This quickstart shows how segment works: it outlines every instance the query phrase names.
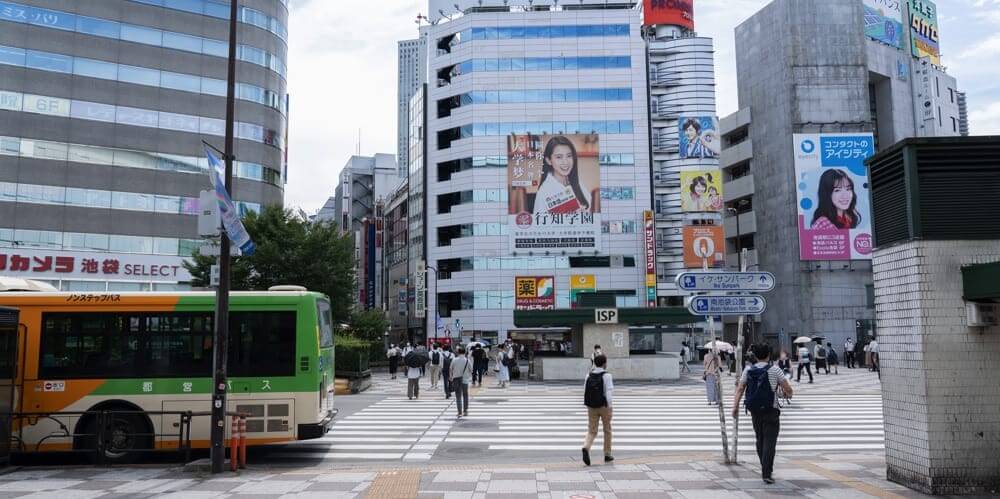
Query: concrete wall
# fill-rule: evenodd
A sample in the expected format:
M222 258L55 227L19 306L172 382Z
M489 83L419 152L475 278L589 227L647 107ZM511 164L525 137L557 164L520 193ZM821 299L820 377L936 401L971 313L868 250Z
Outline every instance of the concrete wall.
M608 360L607 370L611 373L615 380L676 380L680 378L679 354L667 354L633 356L626 358L612 358ZM547 381L553 380L578 381L582 384L591 368L590 358L560 357L541 357L536 359L536 372L540 379Z
M889 479L924 492L938 494L983 493L1000 489L1000 432L1000 372L995 368L1000 352L1000 328L967 328L962 292L961 265L1000 261L1000 241L928 241L907 243L874 251L874 275L882 375L883 406L885 423L887 475Z

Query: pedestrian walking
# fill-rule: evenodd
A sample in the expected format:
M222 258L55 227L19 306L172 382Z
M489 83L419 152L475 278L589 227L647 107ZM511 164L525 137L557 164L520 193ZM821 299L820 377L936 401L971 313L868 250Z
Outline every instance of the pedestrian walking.
M822 367L825 371L825 374L829 374L829 367L827 363L827 351L823 344L821 339L814 348L815 363L816 367L817 374L819 374L819 371Z
M584 404L587 408L588 420L588 429L582 450L582 460L587 466L591 466L590 450L598 432L598 422L600 422L603 429L603 441L604 463L611 463L614 459L612 453L612 444L613 386L612 375L606 371L607 358L602 354L598 354L594 359L594 366L585 380Z
M472 362L467 358L465 348L459 346L456 350L456 354L450 365L451 389L455 394L458 417L468 416L469 396L469 384L472 382L473 370Z
M879 346L877 341L873 336L869 344L869 352L871 356L872 371L879 373L880 378L880 365Z
M737 418L740 402L745 392L746 396L745 409L750 412L755 435L756 449L761 466L762 480L768 484L774 484L773 467L776 450L776 444L780 428L780 411L777 394L787 399L791 399L793 390L779 367L769 364L770 347L764 344L754 346L754 352L757 362L743 371L734 398L732 417Z
M777 364L784 374L786 378L790 379L792 375L791 368L791 361L788 356L787 352L781 351Z
M813 376L811 368L810 355L809 349L803 343L798 350L798 364L796 381L801 383L801 375L804 368L809 376L809 384L813 383Z
M848 369L853 369L855 366L855 345L854 340L849 338L849 339L845 341L844 348L844 355L846 364Z
M430 388L435 390L438 386L438 382L441 372L442 367L441 362L442 359L440 345L439 343L433 343L430 355Z
M389 349L387 350L386 354L389 364L389 373L392 380L397 379L397 374L400 358L400 353L398 349L395 344L391 344Z
M870 348L870 342L864 344L863 348L864 356L864 360L866 368L870 371L872 371L872 364Z
M402 356L406 357L405 356L412 351L413 351L413 348L410 342L407 342L405 346L403 347L402 352Z
M687 341L682 341L682 344L680 352L680 373L690 373L691 370L688 364L689 360L690 352L690 348L688 345Z
M592 370L595 366L594 359L598 356L603 354L602 347L598 344L594 344L592 352L590 356L591 366L590 366Z
M510 377L510 365L512 361L511 357L510 357L507 345L500 345L496 358L497 371L498 387L501 388L505 388L509 385Z
M720 360L717 354L712 351L708 351L704 358L704 366L703 379L705 383L708 406L719 404L718 384L717 384L720 371Z
M485 349L479 343L473 347L471 354L473 361L473 371L472 384L475 385L482 386L483 377L488 367L488 360Z
M407 366L407 381L408 379L407 391L408 399L412 400L415 398L419 398L419 383L421 376L421 369L418 367L411 367Z
M839 357L837 353L833 347L831 342L827 342L827 357L828 371L831 366L834 370L834 374L839 374Z
M452 391L451 390L451 374L450 367L455 355L451 351L451 346L448 344L444 344L441 352L442 372L442 382L446 400L450 399Z

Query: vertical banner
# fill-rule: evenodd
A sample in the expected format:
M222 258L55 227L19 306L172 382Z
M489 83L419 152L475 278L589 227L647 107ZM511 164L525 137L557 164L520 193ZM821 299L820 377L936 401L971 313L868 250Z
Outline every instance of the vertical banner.
M367 239L366 252L366 296L365 309L370 310L374 308L376 300L375 286L376 268L376 225L369 220L366 224Z
M865 33L870 38L900 49L902 48L903 29L901 0L863 0Z
M426 317L426 270L424 260L419 260L416 265L415 285L414 308L414 313L416 318L422 319Z
M586 292L591 292L596 291L596 276L592 274L584 274L582 275L572 275L570 278L570 298L571 308L576 308L577 298L579 294Z
M724 230L722 226L712 225L699 225L697 226L687 226L683 228L684 263L686 268L702 268L707 261L708 267L725 266L725 245Z
M227 235L234 245L239 248L243 255L252 255L255 250L255 246L239 217L239 213L235 206L231 197L226 189L224 179L225 167L220 160L207 146L205 150L208 159L210 179L218 201L220 217Z
M582 251L593 253L602 251L601 228L599 150L599 137L595 134L574 134L570 135L512 135L508 137L509 249L512 253L545 252L564 253Z
M554 276L536 276L520 277L515 277L515 310L553 310L555 306Z
M718 131L719 127L718 119L713 116L686 116L680 118L678 122L679 148L679 154L682 159L693 158L717 158L721 150L721 143Z
M721 170L716 169L708 170L689 170L680 172L681 194L681 207L683 212L720 212L723 207L723 182Z
M917 58L928 57L934 65L940 66L940 52L938 31L937 8L931 0L909 0L908 4L910 20L911 41L912 55Z
M646 268L645 274L646 296L646 306L651 308L656 306L656 286L655 237L655 230L653 212L649 210L643 212L644 226L644 244Z
M865 160L874 154L874 142L872 133L829 133L825 134L794 134L793 140L796 183L800 254L801 260L871 260L872 245L869 182Z

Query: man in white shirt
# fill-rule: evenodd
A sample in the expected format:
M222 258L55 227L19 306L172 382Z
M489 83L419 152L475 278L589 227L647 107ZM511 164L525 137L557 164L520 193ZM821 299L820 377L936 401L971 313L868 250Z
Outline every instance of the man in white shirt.
M813 383L813 376L811 369L810 353L808 348L803 343L798 350L798 364L796 381L800 383L801 379L802 370L805 369L809 376L809 383Z
M879 347L878 343L873 336L869 344L869 352L871 355L871 369L876 372L880 372L880 368Z
M590 456L590 450L598 431L598 421L600 421L603 428L603 450L605 463L613 462L612 449L612 428L611 424L613 401L613 382L611 374L606 371L607 358L602 354L594 357L594 367L588 375L585 382L585 393L584 402L587 407L588 417L588 430L582 450L582 460L588 467L591 463Z
M748 366L742 373L734 398L732 413L734 419L738 416L741 398L747 393L747 409L751 414L756 443L756 450L761 464L763 481L768 484L774 484L772 476L776 446L780 425L780 407L778 401L779 389L787 400L792 397L792 388L780 368L769 363L770 348L767 344L753 345L754 358L758 361L752 366Z
M848 368L850 369L854 368L855 359L854 352L855 344L853 339L848 338L844 345L844 358Z
M471 383L473 374L473 366L472 362L466 355L466 350L460 346L456 350L456 354L450 365L450 372L449 374L451 391L455 393L456 399L456 406L459 418L463 416L468 416L469 394L469 384Z

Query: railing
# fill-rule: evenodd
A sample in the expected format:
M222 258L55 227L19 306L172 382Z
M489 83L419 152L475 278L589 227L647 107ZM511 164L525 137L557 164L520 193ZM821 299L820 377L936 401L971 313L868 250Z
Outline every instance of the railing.
M96 465L111 465L122 461L121 456L175 453L189 463L191 452L191 424L195 417L210 417L212 412L117 410L94 410L86 411L20 412L10 414L10 422L19 429L10 433L12 455L42 452L44 445L54 439L71 439L70 448L59 451L83 454L91 454ZM233 467L238 457L245 468L246 424L247 414L227 411L226 415L233 418L233 430L229 440L238 451L232 453ZM28 428L45 420L53 421L59 428L30 445L24 442L24 432ZM170 431L163 429L158 433L147 426L146 421L152 422L154 417L177 417ZM176 447L156 444L162 440L172 444L176 438ZM70 430L71 426L79 428L80 434L76 429ZM120 424L131 420L133 424Z

